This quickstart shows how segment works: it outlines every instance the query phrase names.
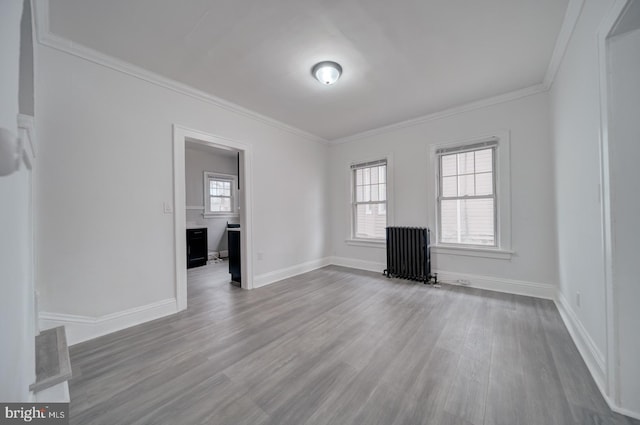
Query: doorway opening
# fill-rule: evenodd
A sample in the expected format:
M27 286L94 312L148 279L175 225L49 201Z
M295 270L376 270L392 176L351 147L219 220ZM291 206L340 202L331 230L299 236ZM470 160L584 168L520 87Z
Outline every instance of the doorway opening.
M187 308L187 267L203 260L201 256L190 256L188 244L189 233L202 232L191 237L202 237L202 233L207 235L203 242L195 240L193 246L204 243L205 257L204 263L222 257L231 260L231 256L236 256L234 261L239 264L233 279L243 289L253 289L252 256L252 230L251 226L252 208L252 147L245 143L174 125L173 136L175 256L176 271L176 298L179 311ZM234 238L227 238L232 231Z

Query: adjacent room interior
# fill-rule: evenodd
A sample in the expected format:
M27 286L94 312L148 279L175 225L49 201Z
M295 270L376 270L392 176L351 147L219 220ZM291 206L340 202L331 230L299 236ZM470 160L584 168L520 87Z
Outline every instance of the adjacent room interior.
M640 424L640 262L640 205L635 186L640 179L640 0L590 0L337 2L225 0L148 1L6 0L0 6L0 185L1 205L0 404L20 403L25 409L38 403L63 403L70 424L541 424Z
M187 269L209 265L212 270L222 270L226 266L229 270L231 283L241 287L240 259L241 255L241 246L239 238L241 230L240 187L239 171L240 167L240 152L232 149L224 149L191 141L185 141L185 210Z

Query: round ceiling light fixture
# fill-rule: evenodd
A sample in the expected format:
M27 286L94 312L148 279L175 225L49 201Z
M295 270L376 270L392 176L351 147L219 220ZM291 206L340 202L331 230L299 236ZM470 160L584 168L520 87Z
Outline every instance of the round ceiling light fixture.
M312 69L312 75L320 82L325 85L330 85L334 83L338 80L341 75L342 71L342 67L338 63L331 61L324 61L316 64Z

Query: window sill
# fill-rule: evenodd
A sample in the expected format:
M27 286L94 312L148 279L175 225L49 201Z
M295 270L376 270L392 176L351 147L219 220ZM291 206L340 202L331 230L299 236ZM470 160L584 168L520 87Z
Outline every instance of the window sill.
M356 246L366 247L379 248L386 248L386 239L346 239L345 242L347 245Z
M205 219L226 218L237 218L241 215L238 213L214 213L210 214L204 213L202 214Z
M497 259L510 260L515 253L514 251L493 248L471 247L452 246L442 245L432 245L432 251L437 254L453 255L477 257Z

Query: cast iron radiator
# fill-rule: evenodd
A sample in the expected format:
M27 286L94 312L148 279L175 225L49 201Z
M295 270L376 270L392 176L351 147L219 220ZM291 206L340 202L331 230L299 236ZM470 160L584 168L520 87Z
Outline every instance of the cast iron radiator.
M430 232L428 228L403 227L387 227L386 230L387 269L384 270L384 274L389 278L399 278L420 281L427 283L433 278L435 283L437 283L437 274L432 276L431 271L430 242Z

